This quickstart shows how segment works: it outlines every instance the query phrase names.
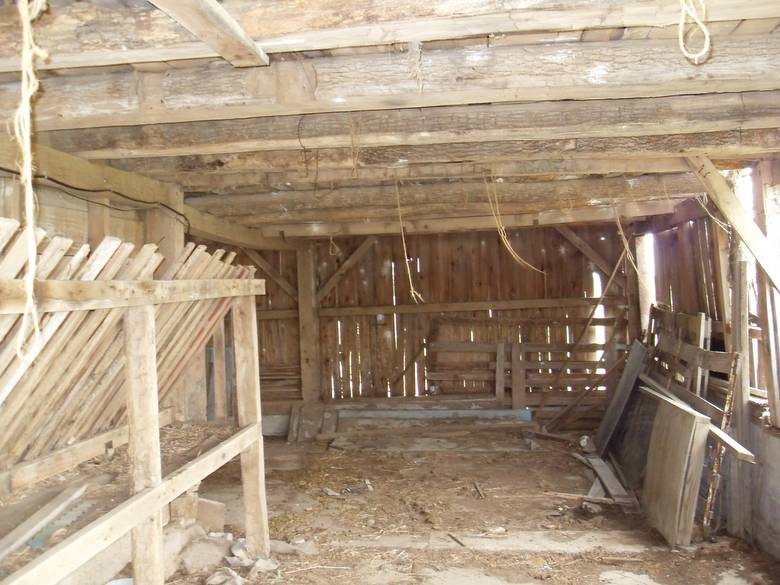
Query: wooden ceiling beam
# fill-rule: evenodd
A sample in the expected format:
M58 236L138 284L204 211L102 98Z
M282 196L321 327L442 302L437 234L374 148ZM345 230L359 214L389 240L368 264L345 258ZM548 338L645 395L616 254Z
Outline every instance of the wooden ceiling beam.
M260 48L256 46L254 42L223 6L216 0L148 0L165 13L235 67L266 66L270 63L267 54Z
M388 167L391 178L397 167L399 176L404 176L406 166L424 164L494 164L521 161L542 161L548 159L644 159L675 158L686 155L707 155L713 158L742 158L780 152L780 129L766 129L652 136L606 137L549 140L538 140L440 144L436 145L363 148L355 149L322 149L304 159L304 153L292 151L268 151L227 155L214 155L115 160L111 162L114 166L139 173L179 181L185 173L217 175L221 174L244 173L306 171L313 177L327 169L349 170L359 176L364 168ZM616 160L616 171L621 167Z
M632 218L639 219L651 216L673 213L678 201L666 199L656 201L623 203L613 206L593 206L520 214L502 214L502 222L505 227L510 228L545 226L564 224L613 223L616 214L622 218ZM398 219L385 221L292 223L261 227L256 230L269 237L312 238L393 234L400 234ZM496 230L495 221L492 215L480 215L456 218L411 220L404 219L404 228L406 232L412 234L462 232Z
M694 173L680 173L671 175L647 175L636 177L593 178L534 182L496 182L489 185L492 196L496 197L503 211L512 206L577 205L583 201L595 205L620 198L643 199L688 196L704 192ZM395 185L375 187L347 188L317 191L292 191L234 195L218 195L187 197L187 204L200 210L223 216L236 216L241 221L251 223L265 215L267 220L279 216L290 216L295 212L315 213L338 210L356 215L372 207L394 210L397 206ZM466 182L404 183L398 185L401 206L415 208L421 213L424 205L440 205L451 210L472 205L488 210L487 183L483 180Z
M675 0L640 0L627 4L621 0L570 0L564 8L552 0L541 2L528 0L514 1L510 6L499 0L491 0L475 3L471 0L392 1L356 0L350 3L349 26L344 28L344 5L338 0L319 2L317 11L302 11L297 0L285 0L261 5L251 0L225 0L222 4L252 39L268 53L275 53L463 38L513 33L576 31L589 28L662 27L676 24L679 17L679 3ZM49 59L38 65L44 69L100 66L217 57L221 52L197 41L159 12L142 3L62 2L56 4L36 25L36 36L42 47L53 49ZM780 17L780 8L775 0L735 1L727 0L707 0L707 19L709 23ZM18 71L18 36L16 11L12 4L0 8L0 71Z
M212 62L158 72L118 71L75 76L52 76L42 80L43 91L36 101L36 126L39 131L59 129L166 123L219 119L232 119L338 111L380 110L498 102L631 98L780 89L780 62L775 57L780 47L780 33L766 35L721 37L711 59L701 66L692 65L682 55L676 42L668 40L632 40L525 45L471 46L423 50L420 59L420 84L412 80L409 56L405 53L359 54L274 62L267 68L237 69L224 62ZM9 119L18 101L18 81L0 84L0 115Z
M716 94L611 100L495 104L304 115L186 123L54 131L44 134L50 146L90 159L138 158L235 153L280 150L311 150L327 148L377 147L498 141L510 136L515 140L530 140L672 134L780 127L780 91Z

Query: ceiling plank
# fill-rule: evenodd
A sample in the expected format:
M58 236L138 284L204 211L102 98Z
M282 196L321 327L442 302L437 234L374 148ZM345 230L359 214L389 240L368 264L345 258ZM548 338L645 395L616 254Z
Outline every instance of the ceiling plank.
M357 54L275 62L264 68L238 69L223 62L212 62L158 72L117 71L75 76L52 76L42 80L42 92L35 105L37 130L150 124L339 111L374 110L501 102L631 98L780 89L780 61L774 58L780 48L780 33L769 35L721 38L711 59L701 66L692 65L681 54L676 42L665 40L643 40L527 45L471 46L422 50L420 86L410 77L410 62L407 53ZM0 116L10 118L18 100L18 82L0 84Z
M493 104L343 113L307 114L301 118L288 116L186 123L54 131L44 134L50 146L91 159L133 158L234 153L274 150L310 150L326 148L357 148L498 141L511 134L513 140L530 140L648 135L707 132L740 129L772 128L780 126L780 91L767 91L626 99L617 103L613 100Z
M507 228L614 222L615 216L638 219L656 215L672 214L679 200L663 199L649 202L627 202L611 206L590 206L577 208L549 210L536 213L502 214L502 223ZM267 237L314 238L345 236L387 235L400 233L399 223L396 219L385 221L371 221L327 223L323 222L279 224L256 229ZM469 217L438 219L404 220L404 231L409 234L440 233L496 230L494 216L482 214Z
M268 53L273 53L475 37L517 32L575 31L589 28L662 27L676 24L679 17L679 3L675 0L640 0L627 4L622 0L570 0L563 9L559 2L522 0L509 3L493 0L476 3L471 0L394 0L390 1L356 0L350 3L349 18L345 19L343 1L321 0L316 11L301 10L299 1L288 0L259 4L251 0L225 0L222 4L244 30ZM57 48L38 68L46 69L84 67L216 57L219 52L193 40L187 33L142 3L61 2L36 24L36 36L42 47ZM774 0L735 2L731 0L708 0L707 19L709 23L780 17L780 8ZM0 9L0 71L18 71L18 35L13 4Z
M153 4L211 48L235 67L265 66L269 65L269 58L262 49L256 46L254 42L221 4L215 0L148 0Z

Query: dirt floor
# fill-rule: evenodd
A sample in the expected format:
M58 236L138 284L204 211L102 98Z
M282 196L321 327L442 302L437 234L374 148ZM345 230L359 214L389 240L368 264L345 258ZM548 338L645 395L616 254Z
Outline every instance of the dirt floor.
M592 472L570 453L576 450L564 442L541 439L531 449L521 432L505 431L465 431L369 436L326 444L290 445L280 440L266 440L267 482L272 538L308 547L314 555L278 555L279 568L246 583L333 584L503 585L507 584L710 585L780 584L780 566L740 542L724 537L713 543L698 542L688 548L671 551L654 531L645 526L642 515L607 506L585 511L571 494L586 494L593 480ZM109 461L81 465L81 473L113 478L91 489L87 495L95 504L83 517L50 538L51 544L126 496L126 454L121 450ZM201 484L200 495L226 503L226 530L238 537L244 533L239 462L232 461ZM164 430L163 443L169 470L231 430L209 425L185 425ZM23 494L0 508L0 520L8 521L9 513L30 505L32 494ZM204 584L211 572L189 575L178 572L167 583L187 585ZM0 565L5 573L39 553L28 548ZM50 481L53 487L74 479L73 473ZM245 577L249 569L235 569Z

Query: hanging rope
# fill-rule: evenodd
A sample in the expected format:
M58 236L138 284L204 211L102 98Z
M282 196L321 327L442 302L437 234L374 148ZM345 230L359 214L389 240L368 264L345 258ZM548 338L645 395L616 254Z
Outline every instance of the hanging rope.
M342 252L341 251L340 247L336 244L332 236L329 236L329 255L332 256L340 256Z
M545 276L546 277L545 271L534 266L519 255L512 246L508 236L507 231L502 221L499 208L498 197L496 193L491 193L490 186L486 178L484 180L487 197L496 226L498 234L504 246L517 263ZM493 181L493 186L495 190L495 184Z
M404 257L404 264L406 268L410 290L410 294L415 304L423 303L425 302L421 294L415 289L409 265L409 258L407 250L402 213L401 209L399 184L396 179L395 186L396 198L398 215L399 219L400 231Z
M35 70L35 61L37 57L46 58L46 52L36 45L33 34L32 24L46 8L46 0L18 0L17 5L22 28L21 83L21 96L19 105L14 118L14 134L21 150L20 177L24 199L24 233L27 255L26 271L24 275L25 295L25 304L21 327L16 340L16 352L19 358L26 362L31 361L41 340L40 324L34 297L34 288L37 259L37 245L35 233L35 196L33 184L32 125L32 103L39 86ZM25 348L25 341L30 327L33 333L33 345L28 354Z
M680 19L678 27L678 41L680 49L684 56L695 64L699 65L705 62L709 57L711 50L711 36L707 26L704 22L706 18L706 7L705 0L680 0L681 10ZM687 45L687 39L697 28L704 37L701 49L695 53L690 50ZM689 19L694 24L691 30L686 32ZM699 17L699 9L702 13Z

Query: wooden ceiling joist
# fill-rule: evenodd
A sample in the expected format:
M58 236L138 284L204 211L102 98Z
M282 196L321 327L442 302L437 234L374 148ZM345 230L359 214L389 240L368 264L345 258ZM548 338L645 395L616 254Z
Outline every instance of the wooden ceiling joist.
M475 3L470 0L436 0L422 3L414 0L382 1L361 0L350 3L349 18L345 19L343 2L332 0L317 3L318 10L302 10L299 2L288 0L260 5L250 0L225 0L222 5L249 37L268 53L329 49L498 35L507 33L564 32L592 29L635 27L662 27L676 24L680 9L677 0L641 0L628 4L619 0L572 0L563 8L556 2L515 1L510 4L496 0ZM36 24L38 40L44 48L57 48L48 60L38 65L45 69L87 67L219 57L223 52L197 41L162 14L143 3L88 3L60 2ZM758 0L750 3L725 0L708 0L707 19L711 22L780 18L780 9L774 0ZM19 41L14 6L0 7L0 47L8 47L0 53L0 71L17 71L19 64L14 55Z
M234 66L241 67L269 65L269 58L262 49L258 47L222 5L216 0L150 0L150 2L163 11Z
M506 181L487 184L485 180L469 182L438 182L427 184L404 183L398 187L401 206L412 208L435 204L453 212L474 205L488 213L488 188L498 201L502 210L507 212L525 209L563 207L586 203L601 205L617 200L629 200L689 197L702 192L701 184L691 172L671 175L648 175L637 177L597 178L515 183ZM396 207L396 185L376 187L347 188L317 191L277 192L237 195L218 195L187 198L187 203L195 208L221 216L229 216L246 223L278 221L296 211L326 216L339 210L360 216L372 207L388 208L392 215Z
M421 51L419 85L410 74L410 62L407 53L390 53L317 57L299 61L274 62L267 68L238 69L221 61L158 72L116 71L77 76L51 76L42 81L43 92L36 104L37 130L45 130L241 118L337 111L375 110L498 102L629 98L780 89L780 62L774 58L780 47L780 33L766 35L722 37L710 61L695 67L682 56L676 42L665 40L631 40L530 45L471 46ZM15 107L19 88L17 81L0 85L0 113L8 117Z
M91 129L53 131L45 134L50 146L91 159L106 159L217 154L262 151L337 148L358 148L498 141L510 136L515 140L531 140L672 134L780 127L780 91L736 93L626 99L617 104L612 100L494 104L342 113L308 114L301 118L292 116Z
M644 159L675 158L685 155L708 155L713 158L735 158L750 157L780 151L780 129L766 129L652 136L604 137L551 140L536 140L446 144L419 146L380 147L352 149L322 149L305 157L303 152L287 151L267 151L226 155L214 155L117 160L112 162L115 166L141 174L163 177L179 182L186 173L215 175L233 173L294 171L307 170L311 178L326 169L347 169L359 175L363 167L384 167L390 169L391 177L396 167L401 176L404 167L417 164L480 163L512 162L520 160L537 160L578 158L585 159Z
M534 213L514 214L502 214L502 224L507 228L551 226L563 224L580 224L614 222L615 217L640 219L656 215L663 215L673 213L678 202L669 198L654 201L621 203L611 206L587 206L564 209L557 209ZM398 235L400 231L399 223L397 219L382 221L322 222L277 224L258 228L257 231L268 237L311 238L346 236L389 235ZM487 213L474 216L439 219L404 219L404 231L409 234L427 234L474 231L488 231L496 229L495 218Z

